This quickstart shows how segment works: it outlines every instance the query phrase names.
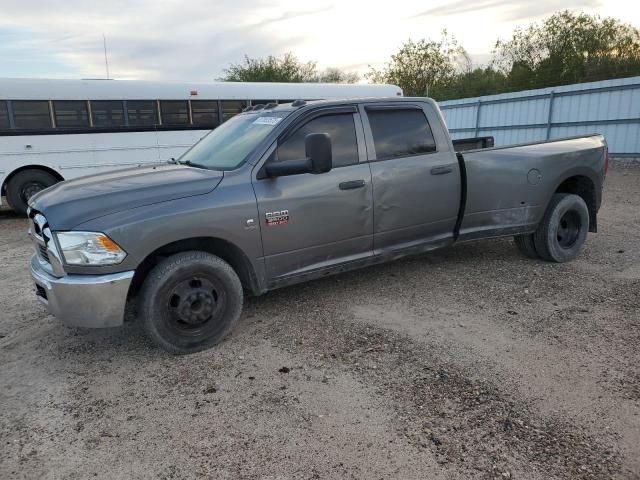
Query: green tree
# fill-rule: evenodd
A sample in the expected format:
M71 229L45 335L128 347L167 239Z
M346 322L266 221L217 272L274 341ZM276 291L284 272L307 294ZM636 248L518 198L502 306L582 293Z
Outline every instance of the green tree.
M366 76L372 83L388 83L400 86L406 96L428 96L445 89L452 81L461 69L469 70L469 58L464 49L460 47L455 39L443 31L440 41L435 41L423 39L416 42L409 40L403 44L397 53L391 56L390 61L380 70L372 68Z
M317 81L324 83L355 83L359 81L360 77L357 73L353 72L346 72L337 68L331 67L328 68L317 76Z
M488 66L484 68L480 67L461 72L455 76L451 82L442 89L436 89L431 95L439 101L461 98L495 94L508 91L507 76L501 71Z
M301 62L290 52L280 57L270 55L264 58L251 58L246 55L241 63L232 64L224 71L224 75L218 80L234 82L285 82L289 83L310 82L345 83L355 83L360 79L356 73L345 72L337 68L329 68L320 73L317 71L316 62Z
M640 32L637 28L613 18L602 18L596 15L566 11L562 11L524 29L517 29L510 40L496 42L494 65L507 75L507 82L509 90L515 90L631 76L640 74Z

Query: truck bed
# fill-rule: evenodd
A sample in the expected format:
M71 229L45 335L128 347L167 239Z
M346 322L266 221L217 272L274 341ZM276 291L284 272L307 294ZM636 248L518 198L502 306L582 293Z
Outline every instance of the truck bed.
M603 135L594 135L564 138L555 140L469 150L458 154L466 181L464 209L458 239L463 240L489 236L531 232L539 222L550 199L566 179L577 176L596 185L595 191L600 192L604 174L606 143ZM599 206L601 198L597 198L595 204Z
M480 137L474 137L458 139L453 139L452 141L455 151L459 152L480 149L490 148L494 146L494 136L482 136Z

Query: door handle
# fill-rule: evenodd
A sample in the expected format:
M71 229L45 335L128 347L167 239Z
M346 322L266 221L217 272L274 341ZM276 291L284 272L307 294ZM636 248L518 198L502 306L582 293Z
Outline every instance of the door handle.
M362 179L358 180L356 180L341 182L339 185L340 190L347 190L361 188L365 186L365 181Z
M453 170L453 168L449 166L440 166L438 167L433 167L429 172L433 175L441 175L451 173Z

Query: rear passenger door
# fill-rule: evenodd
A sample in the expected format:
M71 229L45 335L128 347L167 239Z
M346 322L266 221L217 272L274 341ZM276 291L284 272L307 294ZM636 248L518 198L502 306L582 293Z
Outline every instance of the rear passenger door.
M372 174L374 218L374 253L411 248L424 248L431 244L440 246L452 241L460 202L461 184L459 167L439 114L430 104L413 104L394 103L390 104L369 104L363 106L368 155Z

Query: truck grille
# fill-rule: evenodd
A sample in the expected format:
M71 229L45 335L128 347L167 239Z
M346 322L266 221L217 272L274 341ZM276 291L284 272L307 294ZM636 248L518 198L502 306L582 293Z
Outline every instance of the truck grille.
M30 221L29 230L29 234L33 240L37 257L41 267L50 274L58 278L65 275L60 254L57 247L48 223L46 219L42 214L29 207L28 216Z
M50 261L46 246L41 244L38 244L38 250L41 257L44 260L48 263L50 263Z
M28 214L31 223L30 226L30 232L36 248L36 252L42 260L49 264L51 263L48 251L48 245L51 240L47 222L45 217L36 211L31 209Z

